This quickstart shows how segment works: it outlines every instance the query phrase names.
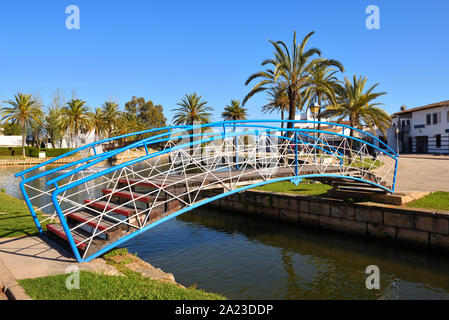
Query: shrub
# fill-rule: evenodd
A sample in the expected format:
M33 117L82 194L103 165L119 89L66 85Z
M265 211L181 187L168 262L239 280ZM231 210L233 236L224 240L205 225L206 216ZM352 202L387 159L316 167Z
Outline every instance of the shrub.
M48 157L57 157L66 153L75 149L70 148L48 148L46 149L45 149L47 158Z

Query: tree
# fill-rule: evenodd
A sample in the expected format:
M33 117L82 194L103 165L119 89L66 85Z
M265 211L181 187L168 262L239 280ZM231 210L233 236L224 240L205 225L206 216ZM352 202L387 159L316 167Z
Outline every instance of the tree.
M61 123L61 116L62 110L57 106L52 106L48 108L47 116L46 114L45 119L45 128L47 136L51 143L53 148L55 148L58 141L59 146L61 146L63 135L63 129Z
M62 141L64 134L62 125L61 120L62 109L64 105L64 98L59 89L57 89L53 95L53 99L51 105L48 109L47 113L45 117L45 129L47 136L51 143L53 148L55 148L57 142L60 148L61 147Z
M75 144L77 147L78 143L79 134L87 132L89 129L90 124L88 115L89 109L85 104L87 103L80 99L72 99L62 108L61 117L61 123L64 130L69 131L70 137L70 145L72 145L73 135L76 137L76 142Z
M380 84L378 83L365 90L367 79L354 75L352 83L346 76L344 86L339 90L336 103L328 106L322 115L326 117L334 118L338 117L338 122L348 117L351 127L349 136L354 137L354 128L362 129L364 123L374 132L376 126L385 135L386 130L391 124L391 118L386 111L378 107L381 103L372 102L379 97L386 94L386 92L373 93L373 90ZM350 149L353 150L353 139L350 139ZM352 151L351 158L352 160Z
M212 114L208 112L213 110L211 107L207 106L207 101L202 100L202 96L196 93L191 94L186 94L181 101L177 105L180 107L172 110L176 112L174 116L173 121L175 125L192 125L195 123L205 124L211 122Z
M244 99L243 105L255 94L266 90L273 86L279 79L284 83L289 103L289 120L295 120L296 109L302 109L303 105L307 100L303 97L308 95L308 90L311 78L310 72L317 65L325 63L325 60L313 56L321 56L321 51L315 48L306 50L306 46L310 38L315 32L309 33L300 44L296 44L296 33L295 31L290 51L283 41L279 41L275 42L270 40L268 41L275 47L274 58L263 61L261 66L272 65L274 70L269 69L264 71L258 72L250 76L245 83L247 85L252 81L259 78L263 79L258 84L254 86ZM293 122L289 122L287 128L293 128Z
M231 100L231 104L226 106L223 113L222 114L222 118L225 120L243 120L247 119L247 109L240 106L240 101L238 100Z
M315 98L319 106L318 111L318 127L317 125L318 132L321 128L321 108L322 100L326 101L329 105L330 103L335 104L336 102L336 92L341 89L340 82L334 75L339 72L337 71L344 72L344 67L339 61L335 60L323 60L323 62L317 65L311 70L310 91L313 98Z
M270 114L274 112L281 112L281 120L284 120L284 113L288 112L289 106L289 102L287 92L282 82L278 82L269 89L268 93L270 97L268 104L262 107L262 111L264 114L268 113ZM284 122L281 123L281 128L285 127L284 126Z
M29 126L33 120L37 122L37 123L41 123L41 118L43 114L41 108L39 101L33 98L31 94L17 93L12 101L12 99L4 102L9 104L11 107L5 107L1 109L1 116L2 114L1 122L9 122L21 125L22 143L22 155L25 156L25 145L27 126Z
M176 112L174 116L173 121L175 125L193 125L197 123L202 124L209 123L211 120L212 114L208 112L213 110L211 107L207 106L207 101L202 100L202 96L195 93L192 94L186 94L181 101L177 105L180 107L172 110ZM193 138L191 135L190 140L191 146L193 143ZM188 130L192 136L194 130ZM191 147L190 152L192 156L193 150Z
M111 130L107 120L104 112L102 108L98 107L94 109L94 112L90 112L88 115L90 123L89 128L94 131L95 137L95 141L97 141L98 136L100 139L105 136L108 132L108 130ZM116 122L115 119L114 122Z
M140 118L144 129L151 129L155 128L166 127L166 119L163 112L163 105L154 105L151 100L146 101L143 97L138 98L134 96L131 101L127 102L125 105L125 113L133 114Z
M120 114L119 107L118 103L114 102L110 100L110 101L105 102L102 106L103 117L104 119L104 124L106 127L107 136L111 138L113 132L117 125L118 118ZM99 130L102 131L104 130Z

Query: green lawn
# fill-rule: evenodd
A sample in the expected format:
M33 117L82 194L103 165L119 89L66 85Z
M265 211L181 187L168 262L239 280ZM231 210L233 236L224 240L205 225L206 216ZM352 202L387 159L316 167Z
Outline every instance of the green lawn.
M3 192L0 192L0 238L16 237L36 234L38 231L26 204L24 201L11 196ZM39 214L38 216L39 220L43 220L43 216Z
M260 190L276 192L289 193L308 196L316 196L325 195L331 187L327 185L318 183L319 184L302 183L297 186L288 181L282 181L254 188L256 190Z
M124 277L101 275L90 272L81 271L79 281L80 289L67 290L66 285L67 274L31 279L19 280L19 284L23 287L28 295L34 299L41 300L222 300L226 298L220 295L199 290L192 287L186 289L178 286L172 283L148 279L126 268L125 265L133 260L125 258L121 263L113 262L111 258L117 255L129 256L128 252L124 249L119 249L107 254L104 257L108 264L112 265L125 275Z
M443 192L439 191L428 195L428 196L422 198L414 201L407 204L408 207L415 208L421 208L438 210L449 211L449 192Z
M171 283L147 279L139 275L122 277L114 276L100 275L90 272L80 271L80 288L76 289L68 290L65 285L67 274L43 277L35 279L27 279L18 281L30 297L37 300L210 300L225 299L221 296L192 288L183 289Z
M351 163L350 167L361 168L368 168L375 169L379 168L385 164L382 161L378 160L369 159L365 159L362 161L359 160L361 159L356 159ZM347 166L349 165L349 161L346 160L345 163L346 167Z

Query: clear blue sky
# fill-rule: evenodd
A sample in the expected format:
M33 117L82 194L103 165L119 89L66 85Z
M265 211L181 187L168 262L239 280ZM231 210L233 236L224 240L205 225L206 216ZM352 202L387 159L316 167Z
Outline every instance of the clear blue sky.
M324 57L338 59L345 65L347 77L355 74L368 76L369 84L380 82L379 90L389 92L380 100L391 114L403 104L413 107L449 99L449 2L445 0L414 1L410 0L290 1L199 1L154 1L52 0L30 1L17 0L0 2L0 101L10 99L18 91L40 94L46 104L50 103L53 92L60 87L70 99L73 90L92 107L99 106L110 97L122 105L134 96L142 96L164 106L166 116L171 122L172 110L185 93L199 92L215 110L213 120L219 120L223 107L233 99L242 99L250 88L243 84L248 76L261 69L260 63L272 54L273 49L267 39L282 40L290 45L294 29L300 39L312 30L317 33L311 38L310 45L321 49ZM365 8L372 3L380 8L381 30L368 30L365 26ZM73 4L80 8L80 30L66 30L66 7ZM264 93L248 102L250 118L265 118L259 108L267 101Z

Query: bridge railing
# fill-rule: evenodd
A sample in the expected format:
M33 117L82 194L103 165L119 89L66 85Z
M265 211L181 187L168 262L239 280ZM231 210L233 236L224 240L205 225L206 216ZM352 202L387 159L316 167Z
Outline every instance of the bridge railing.
M73 164L50 169L26 178L22 175L21 189L40 232L42 222L61 223L69 243L77 259L82 262L93 258L163 221L216 199L204 197L204 191L213 188L223 189L221 197L260 185L278 181L291 181L297 184L302 178L329 177L351 179L372 185L388 192L394 192L398 156L374 136L356 129L358 136L354 137L325 129L319 130L305 126L317 124L317 122L294 121L303 128L284 128L279 121L235 121L174 128L114 150L87 156ZM97 215L75 226L68 224L67 217L74 213L87 210ZM96 245L96 239L107 238L108 232L118 227L128 231L123 236L100 246ZM89 228L90 236L76 243L72 233ZM38 209L49 214L40 221L35 213ZM125 217L117 214L120 210L133 212ZM324 123L335 127L350 128L339 124ZM102 221L108 221L108 226L100 228ZM92 203L101 203L101 208L92 207ZM78 250L83 245L88 249Z

